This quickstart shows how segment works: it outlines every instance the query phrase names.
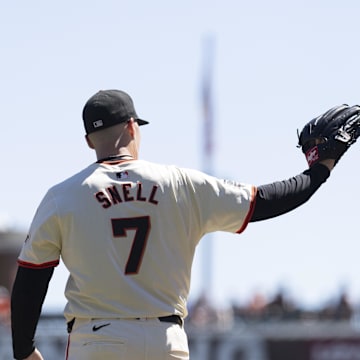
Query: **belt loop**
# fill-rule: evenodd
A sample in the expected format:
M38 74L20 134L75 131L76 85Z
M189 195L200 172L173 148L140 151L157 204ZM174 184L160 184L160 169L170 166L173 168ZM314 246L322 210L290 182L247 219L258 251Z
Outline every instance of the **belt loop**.
M72 330L75 320L75 318L72 319L72 320L67 323L67 330L68 334L70 334Z
M176 324L182 327L184 325L183 323L183 319L178 315L174 315L176 314L168 316L164 316L157 318L162 322L168 322Z

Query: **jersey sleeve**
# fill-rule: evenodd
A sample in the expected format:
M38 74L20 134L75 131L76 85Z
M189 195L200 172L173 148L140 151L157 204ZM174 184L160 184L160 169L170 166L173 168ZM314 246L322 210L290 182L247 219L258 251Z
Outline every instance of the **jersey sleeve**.
M39 205L31 224L29 231L20 253L18 260L19 266L30 268L45 268L54 267L59 264L61 245L61 235L56 208L56 201L49 190Z
M217 231L223 231L227 232L240 233L244 231L251 218L255 203L257 188L253 185L226 180L210 176L198 171L190 171L191 187L195 203L195 210L194 215L205 233Z

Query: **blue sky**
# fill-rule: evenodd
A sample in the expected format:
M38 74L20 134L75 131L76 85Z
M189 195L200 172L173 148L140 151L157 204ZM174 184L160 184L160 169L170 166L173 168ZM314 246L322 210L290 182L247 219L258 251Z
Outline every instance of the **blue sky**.
M213 93L214 97L214 145L213 170L215 175L257 185L288 178L306 169L306 161L298 148L296 131L313 117L340 103L356 104L360 102L359 4L356 0L252 1L190 1L172 2L163 0L143 1L64 1L57 3L34 0L2 3L0 14L1 64L1 115L0 150L2 163L0 219L3 224L15 228L27 229L38 204L48 188L94 161L96 156L85 144L80 112L85 102L98 89L118 88L129 92L134 99L138 114L152 123L143 130L141 157L147 160L201 169L204 165L202 159L203 132L200 90L204 39L209 36L214 39ZM291 296L305 306L315 306L336 295L339 287L346 287L353 303L360 303L357 220L360 144L355 144L337 166L328 181L308 203L291 213L275 219L250 225L241 236L219 233L212 235L213 251L211 266L214 277L211 298L220 305L230 300L247 301L255 291L270 297L282 286ZM47 307L62 307L65 301L62 294L66 273L61 266L55 273L46 302ZM191 297L195 297L202 287L202 246L201 244L194 265Z

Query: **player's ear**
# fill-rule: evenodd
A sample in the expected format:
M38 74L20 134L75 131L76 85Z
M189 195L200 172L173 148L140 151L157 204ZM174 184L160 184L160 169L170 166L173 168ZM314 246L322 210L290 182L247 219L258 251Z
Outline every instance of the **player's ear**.
M132 138L134 138L135 134L135 130L136 122L134 119L135 118L130 118L128 122L127 123L127 128Z
M89 147L89 148L94 149L95 149L95 148L91 140L87 134L86 133L85 138L87 143Z

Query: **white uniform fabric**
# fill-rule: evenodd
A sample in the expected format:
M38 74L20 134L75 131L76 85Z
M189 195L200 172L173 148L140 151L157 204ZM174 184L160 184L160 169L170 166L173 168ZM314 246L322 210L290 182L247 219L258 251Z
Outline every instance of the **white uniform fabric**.
M244 230L251 216L256 189L250 185L226 182L198 171L153 163L141 160L122 161L93 163L77 174L50 189L38 207L19 258L20 266L42 268L57 265L61 259L70 273L65 292L68 302L65 309L65 316L68 321L74 318L125 319L148 317L153 318L175 314L185 318L187 314L186 304L190 285L192 263L196 246L204 234L216 231L239 233Z
M137 319L126 320L122 319L114 320L76 320L73 329L69 338L68 348L66 360L140 360L144 359L149 360L189 360L189 351L187 337L183 327L174 324L162 322L156 319Z

